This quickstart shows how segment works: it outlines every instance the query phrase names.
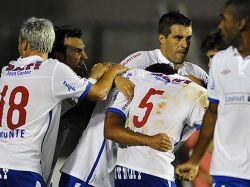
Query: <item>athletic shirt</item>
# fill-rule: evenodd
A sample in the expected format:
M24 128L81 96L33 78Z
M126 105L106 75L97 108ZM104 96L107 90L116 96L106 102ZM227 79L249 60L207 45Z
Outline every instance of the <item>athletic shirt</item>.
M89 123L86 130L82 134L82 136L75 150L71 153L70 157L66 161L61 169L61 172L65 173L78 178L87 183L94 186L101 187L113 186L109 183L114 179L110 179L108 172L110 172L114 169L116 162L117 148L117 144L109 140L105 140L103 133L105 116L107 108L110 104L112 98L112 94L109 94L108 99L105 101L97 103L93 112ZM150 65L157 63L173 64L164 57L159 49L156 49L151 51L142 51L136 52L130 55L123 60L121 64L132 69L137 68L144 69ZM193 75L207 84L208 78L207 73L198 66L189 62L184 62L182 66L180 67L179 72L182 75ZM188 127L186 131L189 131ZM185 138L183 136L183 141Z
M30 171L41 174L46 182L50 170L57 136L61 107L61 101L66 98L75 98L84 97L92 85L85 79L81 79L67 66L54 59L44 59L38 56L31 56L24 58L20 58L16 61L9 62L9 65L3 68L0 80L1 99L0 116L1 121L0 126L0 168L6 168L15 170Z
M121 62L121 64L132 69L136 68L143 69L153 64L160 63L170 64L174 67L174 64L164 57L159 48L154 50L148 51L140 51L132 54L126 58ZM178 70L178 74L183 76L192 75L200 80L206 85L207 85L208 81L208 74L202 69L198 66L192 63L188 62L183 62L183 63Z
M124 76L135 84L134 96L132 100L127 100L122 93L118 91L113 94L113 103L107 111L119 114L126 122L126 128L135 132L152 136L159 133L166 133L170 138L172 143L172 147L179 142L183 135L183 130L186 125L192 127L194 132L195 127L200 127L207 102L206 90L202 87L192 82L191 80L177 74L167 76L163 74L147 72L147 71L139 69L135 69L127 72ZM161 152L146 146L128 146L126 147L119 147L117 158L117 165L123 166L132 169L148 174L169 180L174 181L174 168L171 163L174 159L173 149L167 152Z
M238 52L236 48L230 47L225 50L217 53L212 60L213 62L210 72L210 78L208 86L208 91L209 101L213 103L218 103L218 111L214 135L214 148L210 172L213 175L227 176L245 179L250 179L250 128L249 124L250 120L250 56L243 58Z

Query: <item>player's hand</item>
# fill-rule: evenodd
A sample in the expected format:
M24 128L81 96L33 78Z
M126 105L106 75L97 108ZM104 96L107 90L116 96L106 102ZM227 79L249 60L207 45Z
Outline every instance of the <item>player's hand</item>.
M134 83L129 80L126 79L120 76L116 76L115 81L114 81L117 88L120 92L122 92L124 96L128 99L132 99L133 98L134 90L134 85L135 87Z
M186 162L186 163L179 165L176 167L176 171L175 172L177 177L181 179L189 181L194 180L197 174L199 169L199 165L197 164L191 163L193 162Z
M162 152L166 152L172 148L172 143L168 135L163 133L158 133L160 134L157 134L153 136L151 136L149 142L148 141L148 146L154 149Z
M112 65L108 63L100 63L96 64L92 67L91 72L89 77L97 80L101 79L103 75Z
M109 68L107 73L112 73L114 75L121 75L127 71L128 69L128 68L120 64L116 64L114 65L113 65Z

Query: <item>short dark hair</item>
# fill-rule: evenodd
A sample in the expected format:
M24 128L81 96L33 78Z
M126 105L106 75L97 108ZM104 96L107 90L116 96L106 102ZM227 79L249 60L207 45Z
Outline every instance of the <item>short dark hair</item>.
M219 31L216 32L208 35L207 35L203 41L201 45L201 49L202 53L206 54L209 50L218 50L216 51L222 50L226 48L226 46Z
M177 24L185 26L191 26L192 23L190 19L185 16L178 11L170 11L162 16L159 21L158 30L158 34L164 34L162 35L167 36L170 32L170 27L175 24Z
M169 64L159 63L155 63L157 64L153 64L149 66L144 70L157 73L162 73L166 75L169 75L177 73L177 71Z
M241 19L246 19L248 23L248 29L250 26L249 27L250 21L250 1L248 0L228 0L225 5L226 6L234 6L232 7L236 10L235 12L236 16Z
M54 27L55 31L55 35L56 35L54 44L52 50L52 51L49 55L50 58L54 58L54 54L55 52L59 52L65 54L67 46L64 43L64 41L65 37L69 37L80 38L82 37L82 31L80 29L71 27L69 26L56 26Z

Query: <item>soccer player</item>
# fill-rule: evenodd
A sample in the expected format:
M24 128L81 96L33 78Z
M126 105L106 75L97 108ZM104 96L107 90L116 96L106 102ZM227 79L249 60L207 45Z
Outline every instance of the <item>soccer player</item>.
M82 33L80 29L67 26L63 26L59 27L54 27L56 35L52 50L49 54L49 57L56 59L68 66L79 76L83 78L89 78L90 81L94 81L98 79L98 74L103 71L95 68L99 67L102 68L99 64L92 69L90 73L85 63L88 58L87 54L85 50L86 46L82 38ZM63 146L70 131L70 127L76 128L82 128L86 127L96 102L91 101L87 99L82 99L79 103L75 102L72 98L68 98L62 101L62 106L61 115L58 134L54 156L51 171L50 178L51 178L60 152Z
M112 85L115 76L126 71L126 67L119 65L112 66L104 71L105 73L102 78L93 86L87 79L78 77L70 68L57 60L52 59L48 59L48 53L51 51L55 37L55 33L52 23L46 19L33 17L25 21L20 30L18 49L21 57L15 61L11 61L7 66L3 68L0 80L0 88L1 92L0 105L0 150L1 154L0 159L0 187L19 186L31 187L38 186L44 187L50 170L58 129L61 106L61 101L66 98L80 99L84 97L94 100L102 100L108 93Z
M109 173L114 169L116 160L116 144L104 138L103 133L104 122L106 110L112 98L110 94L105 102L97 103L87 128L83 133L78 145L74 151L66 161L61 170L62 173L60 187L72 187L77 184L107 187L108 186L112 186L113 182L113 178L109 179ZM159 22L158 36L159 40L160 48L152 51L141 51L130 55L120 63L130 68L139 68L144 69L152 64L159 63L172 64L180 75L192 75L201 81L201 83L206 84L208 79L206 72L196 65L185 61L186 56L189 49L191 37L192 37L192 29L191 20L179 12L170 12L163 15ZM116 79L115 82L119 82L122 83L122 81Z
M205 86L208 80L208 74L198 66L192 63L185 61L189 49L192 36L192 25L191 20L182 14L175 11L164 14L159 21L158 30L158 37L160 48L161 49L157 49L149 51L140 51L132 54L120 63L132 69L135 68L139 68L144 69L150 65L156 63L169 63L177 70L178 74L186 76L191 75L198 79L202 81Z
M216 32L211 34L207 36L206 36L201 45L201 49L202 53L204 53L207 57L209 61L208 66L210 68L212 61L211 61L216 52L217 52L226 48L226 44L224 42L220 33L221 32Z
M198 164L208 145L213 137L214 143L214 147L210 172L213 178L213 187L231 186L250 187L250 167L249 162L250 140L249 135L250 131L249 126L250 117L249 92L250 94L249 80L250 66L249 68L250 58L250 44L249 40L250 36L250 15L249 10L250 4L250 0L228 0L222 10L219 28L224 41L231 46L226 49L216 53L212 60L213 63L210 69L210 77L208 87L209 107L204 116L200 137L192 155L188 162L177 167L176 174L186 180L193 180L198 170Z
M154 64L145 69L153 72L138 69L130 70L124 76L135 83L134 98L131 100L126 99L119 91L114 93L112 105L108 108L105 121L104 134L106 138L117 142L122 145L118 149L117 160L115 172L115 187L124 186L128 186L132 187L143 186L152 187L157 186L162 187L175 186L174 181L174 168L171 163L174 159L173 148L185 135L185 139L189 137L190 133L185 134L185 125L193 129L199 128L207 102L206 90L202 87L194 83L189 79L177 74L173 74L172 67L168 64ZM162 133L167 134L170 139L170 142L158 136ZM165 75L170 73L174 75Z
M212 178L209 174L209 170L210 166L211 158L213 144L211 141L211 144L206 152L200 162L199 169L197 176L192 183L192 187L210 187L212 184ZM201 45L201 52L208 57L208 67L210 68L211 64L211 60L215 53L221 50L225 49L225 45L219 32L215 32L206 36ZM179 154L175 156L180 156L181 157L186 159L178 162L183 162L187 160L189 156L190 149L194 149L193 148L197 142L199 135L199 131L196 131L185 143L180 150Z

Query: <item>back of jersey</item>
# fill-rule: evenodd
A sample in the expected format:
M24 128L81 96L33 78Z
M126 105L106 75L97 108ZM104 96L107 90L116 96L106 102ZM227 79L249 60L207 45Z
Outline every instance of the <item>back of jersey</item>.
M207 103L206 92L203 88L197 85L187 78L176 74L167 76L163 74L146 72L139 70L140 73L130 79L135 83L135 86L134 98L130 105L129 120L128 127L135 131L145 134L152 135L162 132L167 132L169 136L173 139L173 143L179 141L183 127L187 124L191 126L195 124L200 123L200 119L194 120L190 115L196 103L201 97L203 98L199 104L203 110Z
M154 135L158 133L166 133L170 138L174 146L182 137L184 129L187 125L194 130L195 125L201 124L202 119L207 102L206 90L194 83L189 79L176 74L167 76L163 74L147 72L147 71L136 69L127 73L127 78L135 83L134 97L130 103L121 105L119 109L128 117L125 127L135 132L150 135ZM129 146L125 148L119 148L118 152L117 165L119 165L147 173L156 176L164 178L172 181L174 176L174 169L171 163L174 159L173 149L167 152L161 152L145 146ZM119 104L119 100L120 94L117 97L117 107Z
M0 168L6 168L18 170L31 171L42 174L41 167L41 155L43 151L43 145L47 134L52 132L57 133L57 131L50 128L51 124L55 122L58 114L60 113L60 102L54 98L53 91L53 85L52 77L57 61L49 59L50 60L45 60L37 56L33 56L25 58L20 58L16 61L11 62L8 66L3 68L0 83L1 96L0 99L0 150L1 154L0 161ZM52 143L50 147L54 147Z

